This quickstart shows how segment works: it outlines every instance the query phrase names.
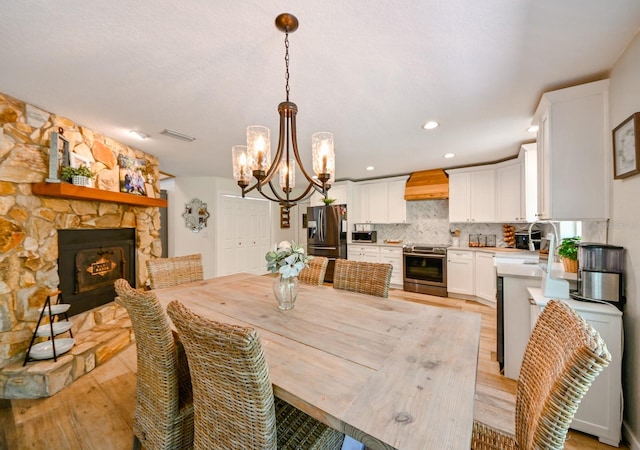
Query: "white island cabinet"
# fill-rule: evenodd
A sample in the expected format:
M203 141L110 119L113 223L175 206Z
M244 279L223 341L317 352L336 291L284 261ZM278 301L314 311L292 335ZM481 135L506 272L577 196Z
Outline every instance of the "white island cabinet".
M621 379L622 363L622 342L623 338L622 325L622 313L613 305L571 300L565 300L573 309L596 329L605 342L612 357L611 363L597 377L581 402L571 424L570 428L593 435L598 436L600 442L617 447L621 441L622 409L621 399L622 395ZM529 288L528 292L531 300L531 329L541 311L550 299L543 296L541 288Z

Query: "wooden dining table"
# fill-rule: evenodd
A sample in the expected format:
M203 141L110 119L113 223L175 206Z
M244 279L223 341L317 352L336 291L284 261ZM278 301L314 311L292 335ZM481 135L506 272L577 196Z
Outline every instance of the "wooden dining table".
M362 442L370 449L470 449L481 321L479 314L345 291L326 286L301 285L294 309L286 311L279 310L272 291L273 277L241 273L162 289L154 290L164 308L173 300L178 300L194 312L212 320L253 327L258 331L266 356L275 395L330 426Z

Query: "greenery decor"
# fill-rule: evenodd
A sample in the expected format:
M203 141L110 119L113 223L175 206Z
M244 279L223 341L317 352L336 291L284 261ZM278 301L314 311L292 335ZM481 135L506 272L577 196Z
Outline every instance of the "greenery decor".
M327 205L333 204L336 200L337 199L327 198L323 198L323 202Z
M82 165L76 168L70 166L66 166L62 167L60 176L62 180L71 181L74 176L80 176L89 178L93 178L95 175L89 167Z
M577 245L581 238L577 235L576 237L564 238L558 248L558 255L562 258L573 260L577 260L578 252Z
M297 245L288 241L282 241L274 247L274 249L266 253L265 258L267 262L267 270L272 273L279 273L282 278L296 277L307 264L310 257L306 256L302 245Z

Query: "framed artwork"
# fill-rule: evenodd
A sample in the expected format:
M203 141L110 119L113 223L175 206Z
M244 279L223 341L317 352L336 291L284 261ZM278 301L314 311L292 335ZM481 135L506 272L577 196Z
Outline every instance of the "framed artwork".
M120 192L129 193L137 195L146 196L145 176L146 170L146 164L144 160L129 157L125 155L118 155L119 173Z
M636 112L619 125L612 131L613 137L614 178L615 179L621 179L636 174L640 173L639 163L640 161L640 112Z
M155 194L153 186L151 183L145 183L145 188L147 197L151 198L155 198Z
M84 166L90 168L91 166L91 161L86 157L72 152L68 155L70 156L69 161L70 166L74 168L79 168L80 166Z
M69 141L62 136L63 129L59 127L58 132L52 132L50 135L49 164L49 176L45 181L49 183L60 183L61 181L59 177L62 167L69 165Z

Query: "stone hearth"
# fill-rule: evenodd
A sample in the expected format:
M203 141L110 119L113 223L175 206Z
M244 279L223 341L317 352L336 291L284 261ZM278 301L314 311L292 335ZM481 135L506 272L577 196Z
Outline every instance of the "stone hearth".
M79 378L110 359L129 344L134 338L127 310L113 302L111 303L71 317L73 335L76 343L71 350L54 360L30 361L23 367L23 361L14 362L0 370L0 398L10 399L50 397Z

